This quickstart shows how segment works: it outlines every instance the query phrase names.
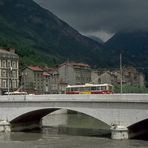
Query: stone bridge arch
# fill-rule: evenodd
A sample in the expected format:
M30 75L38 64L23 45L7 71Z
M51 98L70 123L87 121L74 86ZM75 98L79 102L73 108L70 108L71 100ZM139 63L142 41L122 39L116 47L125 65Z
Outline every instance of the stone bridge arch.
M40 128L41 126L41 119L48 114L52 113L53 112L61 109L74 111L80 113L85 114L83 115L89 116L98 120L102 122L108 126L110 126L110 123L105 122L104 118L101 118L95 110L95 114L94 111L94 110L85 109L73 108L62 108L54 107L50 107L48 108L32 108L30 111L28 108L21 110L14 115L13 114L13 118L9 119L9 121L11 125L11 129L12 131L16 131L27 130L33 128Z

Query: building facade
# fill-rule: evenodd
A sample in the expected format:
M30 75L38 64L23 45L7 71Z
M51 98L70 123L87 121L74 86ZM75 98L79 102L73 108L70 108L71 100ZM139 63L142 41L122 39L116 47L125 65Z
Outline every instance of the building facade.
M16 54L14 49L4 50L6 49L0 49L0 94L4 94L6 92L12 91L16 90L19 86L19 58L17 54Z
M59 92L59 76L58 72L56 68L52 68L44 67L45 68L41 68L49 75L48 78L48 90L50 94L58 94Z
M37 93L48 92L48 87L49 75L43 71L44 70L37 66L29 66L27 67L22 71L21 76L21 86L23 91L26 91L30 93Z
M91 69L89 65L81 63L70 62L66 62L62 64L57 68L53 68L34 66L29 66L24 69L21 74L21 87L23 91L27 91L28 93L45 94L58 94L65 93L66 87L68 85L81 84L90 83L91 81Z
M21 87L23 91L27 91L28 93L43 94L53 94L64 93L66 88L67 84L64 84L59 81L59 77L58 70L55 68L42 67L36 66L27 66L22 72L21 83Z
M70 85L81 84L90 83L91 81L91 69L89 65L87 64L82 63L70 62L66 62L60 65L59 66L58 70L59 74L59 81Z
M131 67L125 67L127 68L123 68L123 81L128 84L131 85L135 85L144 86L145 84L145 79L144 74L136 69L137 68Z
M138 71L136 68L132 67L124 67L122 71L122 77L121 75L121 73L119 69L118 69L111 71L101 71L103 72L97 71L92 71L92 81L95 83L107 83L115 85L117 85L121 83L121 78L122 78L122 83L126 85L133 85L144 86L145 84L145 80L144 75L143 73Z

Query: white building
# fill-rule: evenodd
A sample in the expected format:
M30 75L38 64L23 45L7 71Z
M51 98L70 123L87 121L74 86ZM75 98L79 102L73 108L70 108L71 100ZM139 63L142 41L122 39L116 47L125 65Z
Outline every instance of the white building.
M19 61L18 63L19 58L17 54L16 54L14 49L4 50L6 49L0 49L0 94L3 94L4 92L16 90L18 88L19 84Z

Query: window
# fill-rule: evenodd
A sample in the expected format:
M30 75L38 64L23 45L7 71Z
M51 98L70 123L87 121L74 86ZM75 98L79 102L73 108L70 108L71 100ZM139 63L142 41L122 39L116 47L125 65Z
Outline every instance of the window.
M98 87L97 85L96 90L101 90L99 85Z
M79 89L80 91L84 91L85 87L80 87Z
M6 88L6 80L2 80L2 87L5 88Z
M2 60L2 67L5 68L6 68L6 61L4 60Z
M16 88L16 81L14 79L12 82L12 88Z
M92 86L94 87L91 87L91 90L96 90L96 87Z
M12 64L12 68L17 68L17 64L16 61L13 61Z
M90 87L85 87L85 91L90 91Z
M111 92L113 90L112 86L109 86L108 90L109 89Z
M6 77L6 70L2 70L2 77Z
M15 78L16 78L16 71L12 71L12 77Z
M101 90L106 90L106 86L101 86Z
M74 89L74 91L78 91L78 88L77 87L72 89Z

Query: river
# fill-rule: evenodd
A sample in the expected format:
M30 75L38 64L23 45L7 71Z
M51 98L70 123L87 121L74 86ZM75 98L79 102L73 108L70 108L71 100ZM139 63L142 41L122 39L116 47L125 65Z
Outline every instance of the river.
M140 140L111 140L109 137L109 127L101 122L89 117L82 114L52 114L43 118L43 123L44 127L42 131L40 132L25 133L21 132L11 133L0 133L0 148L120 148L147 148L148 146L148 141Z

